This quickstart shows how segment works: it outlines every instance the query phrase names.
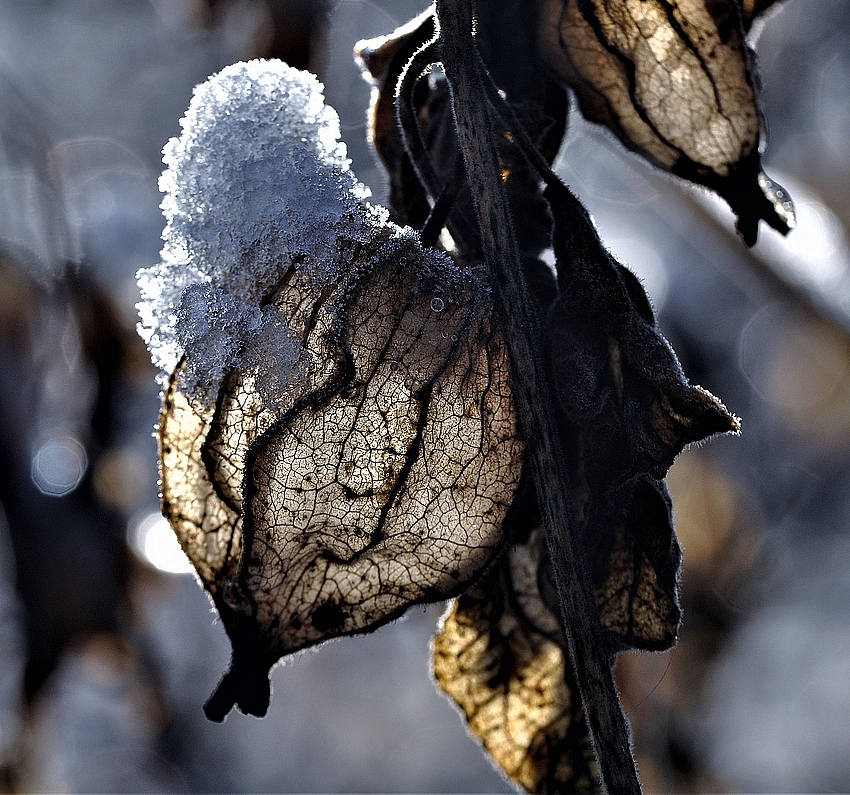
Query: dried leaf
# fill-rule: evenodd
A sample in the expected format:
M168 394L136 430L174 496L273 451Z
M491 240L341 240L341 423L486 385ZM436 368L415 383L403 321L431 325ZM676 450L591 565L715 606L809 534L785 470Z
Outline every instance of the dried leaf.
M489 325L487 295L443 255L425 253L413 237L388 234L358 253L352 271L317 298L291 268L268 301L288 318L290 330L303 345L310 363L303 378L268 402L256 392L254 371L238 368L227 376L213 412L190 403L180 393L180 370L173 377L161 425L164 510L214 598L234 645L233 668L207 709L211 717L223 717L235 701L245 711L264 711L267 670L279 657L336 636L367 631L401 614L410 604L454 596L478 575L502 545L502 523L518 480L523 448L517 436L502 339Z
M624 648L665 649L675 641L680 615L677 590L681 554L673 532L669 498L661 482L676 456L687 445L717 433L737 432L739 423L711 393L689 383L669 345L657 328L651 307L639 281L604 249L585 211L565 188L559 191L552 187L547 189L555 225L554 242L560 295L550 312L548 329L556 400L561 411L562 433L570 463L576 517L583 530L588 561L604 625Z
M442 628L434 642L434 673L440 687L460 705L474 734L510 779L530 792L559 792L582 793L599 791L595 759L559 620L541 597L541 577L545 547L543 530L537 527L525 542L516 544L507 551L497 567L458 599L443 621Z
M761 173L759 147L761 124L753 54L746 44L738 0L615 0L545 0L540 22L540 45L548 67L575 90L585 117L608 127L628 146L665 170L713 189L723 196L738 216L738 229L749 246L755 242L760 218L784 234L795 225L793 207L786 193ZM747 18L761 9L752 8Z

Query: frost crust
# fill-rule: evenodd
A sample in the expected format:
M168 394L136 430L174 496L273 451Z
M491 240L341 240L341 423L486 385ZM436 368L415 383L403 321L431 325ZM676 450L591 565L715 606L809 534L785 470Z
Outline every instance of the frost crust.
M298 372L303 350L290 333L286 318L265 303L289 266L295 266L306 289L317 290L336 279L351 263L358 243L367 241L388 224L386 211L366 203L369 192L351 173L335 110L325 105L320 82L313 76L278 61L256 60L229 66L196 88L188 111L181 120L182 134L165 145L160 189L166 194L161 206L166 220L160 263L137 274L141 292L139 331L164 379L186 355L185 381L181 386L188 397L211 401L226 371L235 366L257 366L257 348L274 355L263 362L271 386L285 384Z

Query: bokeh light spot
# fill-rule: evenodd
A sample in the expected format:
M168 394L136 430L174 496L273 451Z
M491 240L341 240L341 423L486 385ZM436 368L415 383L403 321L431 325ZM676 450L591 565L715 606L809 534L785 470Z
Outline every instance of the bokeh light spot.
M86 472L88 465L88 458L84 447L76 438L68 436L51 438L42 445L33 456L31 468L31 476L35 485L43 494L60 497L68 495L78 487Z
M194 568L180 546L178 541L168 522L158 513L150 513L131 521L129 528L129 539L131 547L141 559L153 567L162 571L175 574L192 573Z

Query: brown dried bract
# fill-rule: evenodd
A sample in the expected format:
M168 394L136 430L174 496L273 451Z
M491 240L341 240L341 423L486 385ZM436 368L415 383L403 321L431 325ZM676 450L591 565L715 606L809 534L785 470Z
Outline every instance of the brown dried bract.
M677 640L681 613L678 590L681 553L673 528L670 500L665 484L644 479L626 490L628 496L617 501L606 538L597 547L598 552L591 570L602 626L612 637L614 647L659 651L671 648ZM600 526L592 521L585 525L585 536L591 536ZM599 505L593 505L593 518L598 521Z
M406 65L418 48L434 36L433 11L428 10L388 35L358 42L355 48L355 56L362 69L364 78L372 84L372 94L369 111L368 138L387 169L389 184L389 203L393 220L419 228L424 223L430 209L425 188L420 184L412 163L405 151L403 140L397 124L396 93L399 79Z
M584 210L566 188L548 187L546 193L550 200L555 229L553 239L560 294L550 313L548 332L556 403L559 408L571 478L576 521L581 528L602 623L615 648L668 649L675 641L679 624L678 581L681 554L673 529L669 495L661 481L683 447L718 433L736 432L740 424L712 394L688 381L671 347L658 329L648 300L640 282L605 249Z
M247 712L264 713L268 698L267 670L280 656L340 635L368 631L401 614L410 604L454 596L478 575L502 545L502 524L519 478L523 448L518 438L503 342L490 325L488 294L444 256L425 252L412 236L388 232L359 251L353 270L318 296L291 268L267 300L286 315L290 328L306 350L305 373L271 403L256 391L254 371L231 371L213 408L191 405L180 392L180 368L171 379L160 429L164 510L217 605L234 646L233 668L207 706L208 716L221 719L235 702Z
M530 792L598 792L596 765L560 622L541 597L539 580L545 555L544 533L538 527L525 542L511 547L496 569L458 599L444 620L441 631L434 641L434 674L441 688L456 701L465 713L470 729L510 779Z
M739 217L738 228L748 245L754 244L760 218L784 234L794 226L793 206L784 191L761 174L759 147L761 122L752 54L744 37L744 21L738 0L682 0L542 0L539 40L545 61L552 72L576 91L584 116L609 128L628 146L665 170L713 189L724 197ZM746 22L767 5L749 5Z

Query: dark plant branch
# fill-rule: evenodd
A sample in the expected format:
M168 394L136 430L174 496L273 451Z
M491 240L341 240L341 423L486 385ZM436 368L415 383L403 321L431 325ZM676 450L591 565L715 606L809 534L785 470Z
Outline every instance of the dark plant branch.
M640 784L631 751L630 734L613 680L609 650L600 637L598 611L585 566L582 543L575 530L568 476L551 403L548 379L541 353L541 339L536 314L523 275L507 199L501 176L493 126L475 52L471 0L437 0L436 7L443 66L450 86L457 133L466 164L486 259L491 268L496 305L510 357L514 395L527 448L555 575L562 616L579 687L597 757L602 785L607 792L640 793Z
M422 32L432 34L432 38L424 42L406 63L398 78L395 95L398 125L405 151L421 184L425 189L432 201L432 211L422 230L422 242L427 246L434 242L443 226L447 225L450 231L465 239L474 239L477 235L474 219L468 216L456 202L459 192L465 184L465 175L462 158L459 153L453 172L445 180L438 172L425 142L419 122L414 93L417 82L425 76L429 68L440 61L432 26L422 25ZM449 214L453 208L457 208L448 225Z
M537 172L539 177L547 186L561 193L565 190L571 198L570 202L581 216L589 221L586 211L579 201L574 198L563 183L552 170L549 164L531 140L513 108L499 90L480 54L476 48L474 55L478 76L491 107L522 152L524 156Z
M406 64L399 77L396 89L396 108L398 123L404 145L418 178L433 200L443 191L443 183L430 156L419 126L414 99L414 92L416 84L439 59L436 48L436 37L424 44L417 50Z
M456 161L454 174L444 186L440 194L434 202L428 217L420 231L420 238L424 246L435 246L442 230L446 225L449 214L455 205L460 189L464 184L465 172L462 156L459 152Z

